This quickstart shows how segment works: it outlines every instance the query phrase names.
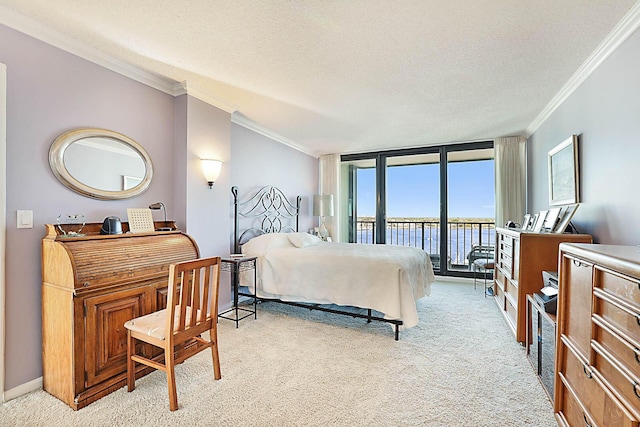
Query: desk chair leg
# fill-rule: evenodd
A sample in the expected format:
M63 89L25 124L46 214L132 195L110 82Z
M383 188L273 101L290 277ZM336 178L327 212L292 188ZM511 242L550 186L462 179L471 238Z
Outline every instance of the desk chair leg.
M165 363L167 379L170 409L172 411L178 410L177 393L176 388L174 358L175 358L173 349L165 349Z
M217 380L221 379L221 373L219 355L218 350L217 331L217 327L215 323L213 323L213 327L210 331L210 342L212 342L211 347L212 358L214 371L214 378Z
M127 388L128 392L132 392L135 388L135 361L131 359L135 349L135 340L136 339L132 338L130 330L127 330Z

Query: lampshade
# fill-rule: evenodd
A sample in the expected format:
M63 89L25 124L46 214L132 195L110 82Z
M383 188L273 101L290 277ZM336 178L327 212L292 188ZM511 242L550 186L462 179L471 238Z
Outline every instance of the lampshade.
M217 180L220 174L223 161L218 160L208 159L201 159L203 172L208 183L211 189L213 183Z
M313 204L313 215L322 217L327 216L334 216L333 194L324 194L322 195L314 195Z

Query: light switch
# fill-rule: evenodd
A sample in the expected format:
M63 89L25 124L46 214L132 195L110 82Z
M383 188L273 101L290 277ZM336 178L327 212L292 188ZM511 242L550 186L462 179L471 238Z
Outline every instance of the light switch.
M29 210L18 210L17 213L17 227L18 229L23 228L33 228L33 211Z

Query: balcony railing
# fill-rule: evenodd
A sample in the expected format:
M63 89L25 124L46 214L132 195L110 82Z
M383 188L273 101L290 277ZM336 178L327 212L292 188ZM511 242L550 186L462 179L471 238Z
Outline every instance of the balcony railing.
M475 246L495 246L495 222L490 220L455 220L447 223L447 234L448 248L447 261L451 269L469 269L468 255ZM430 254L432 261L440 260L440 247L441 235L439 222L434 220L429 221L404 218L394 218L387 220L386 233L386 243L395 245L419 247ZM355 243L375 243L376 239L375 220L367 218L359 218L356 227Z

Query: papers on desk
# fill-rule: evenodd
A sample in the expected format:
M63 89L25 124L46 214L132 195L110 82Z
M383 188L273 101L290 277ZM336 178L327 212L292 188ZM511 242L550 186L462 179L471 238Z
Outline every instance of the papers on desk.
M546 286L541 289L541 291L542 293L547 296L554 296L558 294L558 288L556 288L552 286Z

